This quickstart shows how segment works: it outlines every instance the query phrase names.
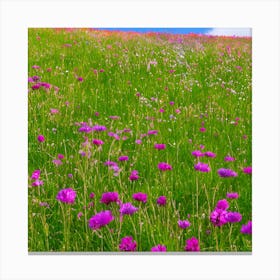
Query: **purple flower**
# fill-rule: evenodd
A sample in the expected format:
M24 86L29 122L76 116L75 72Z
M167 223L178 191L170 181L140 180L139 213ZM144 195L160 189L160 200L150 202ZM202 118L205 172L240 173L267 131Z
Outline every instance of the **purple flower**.
M192 152L192 155L196 157L203 157L204 156L204 152L203 154L200 150L196 150Z
M216 154L210 151L208 151L204 153L204 155L211 158L215 158L216 156Z
M59 159L54 159L52 162L57 166L62 165L62 161Z
M230 169L220 168L222 169L220 169L217 171L219 176L222 177L236 177L239 175L236 172Z
M117 166L117 163L112 161L107 161L103 163L105 164L103 165L112 166Z
M81 132L90 133L92 130L92 128L86 124L84 124L79 128L79 132Z
M92 127L92 130L95 131L104 131L108 129L104 126L98 125L96 125Z
M219 227L227 223L227 221L226 217L227 211L222 209L216 208L210 215L210 220L213 225Z
M190 223L188 220L178 220L178 226L183 229L190 227L191 224Z
M252 167L250 166L246 167L244 167L243 170L244 173L247 174L252 174Z
M230 161L228 162L235 161L235 158L234 158L230 156L226 156L224 159L224 161Z
M100 146L104 144L105 143L101 140L97 139L93 139L92 142L94 145Z
M136 240L135 242L131 236L127 236L123 238L122 237L121 244L120 242L119 247L120 251L135 251L137 246Z
M133 170L130 175L129 178L131 181L134 181L139 179L138 171L137 170Z
M38 135L37 140L40 142L44 142L45 141L45 137L42 135Z
M106 211L102 211L93 216L89 219L89 223L88 224L90 228L94 230L99 229L104 226L108 224L112 221L114 220L114 218L110 210L104 210Z
M65 188L67 189L63 189L58 192L56 199L64 203L69 204L73 204L75 200L76 196L76 191L75 191L71 188Z
M127 203L122 204L119 211L120 211L121 216L126 215L131 215L138 211L138 208L135 207L130 203L129 202Z
M208 165L208 164L200 162L194 165L195 170L202 172L210 172L211 170L209 166Z
M163 162L160 162L158 165L158 169L162 171L172 170L172 166L167 163Z
M159 244L151 248L151 252L166 252L167 250L165 245L164 245Z
M158 133L158 131L156 130L150 130L146 133L149 135L157 135Z
M105 192L104 194L103 192L100 202L105 204L107 205L113 202L119 202L119 197L117 192Z
M134 142L139 145L142 144L142 140L138 139Z
M81 82L83 81L83 78L82 77L78 77L77 80Z
M58 114L59 112L59 110L54 108L51 108L50 111L51 114Z
M169 103L172 107L175 103L174 101L170 101Z
M228 210L227 209L229 208L229 204L227 200L225 199L221 200L219 200L216 205L216 209Z
M91 198L89 199L93 199L95 196L95 195L92 191L92 193L90 193L89 197Z
M39 81L40 79L40 77L36 75L32 77L32 80L35 81Z
M166 197L164 196L160 196L159 198L158 196L157 203L159 206L163 206L166 205Z
M81 212L80 211L77 215L77 217L80 221L81 216L83 216L83 213Z
M36 179L33 183L32 181L32 186L37 187L41 185L43 185L43 181L42 181L38 179Z
M36 90L40 88L42 86L40 85L42 84L38 83L32 86L33 91L34 90Z
M241 221L242 219L242 215L238 212L228 212L225 217L227 221L227 222L232 223L236 223Z
M165 144L156 144L155 143L154 148L159 150L163 150L167 147L166 146Z
M39 69L41 67L37 65L33 65L32 68L35 69Z
M252 233L252 221L248 221L248 222L247 224L243 224L240 231L242 234L247 234L251 235Z
M137 201L142 201L140 202L146 203L147 201L147 194L140 192L138 193L136 193L132 195L132 198Z
M199 131L204 133L206 130L206 128L205 127L201 127L200 129L201 130Z
M64 159L64 155L62 154L58 154L57 158L60 159Z
M186 240L185 252L186 251L200 251L199 243L198 239L197 239L194 237L191 238Z
M39 179L40 175L41 170L40 172L40 170L36 170L32 173L31 178L33 180Z
M239 196L240 195L236 192L232 192L234 193L227 193L227 198L232 199L237 199Z
M128 161L129 159L129 157L127 156L120 156L118 160L121 161Z

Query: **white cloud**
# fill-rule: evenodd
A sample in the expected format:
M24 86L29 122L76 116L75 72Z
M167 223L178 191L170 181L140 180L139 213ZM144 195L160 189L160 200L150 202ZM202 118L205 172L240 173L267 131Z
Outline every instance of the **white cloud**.
M251 37L252 35L251 29L249 28L214 28L205 34L208 34L206 35L224 36L230 36L247 37Z

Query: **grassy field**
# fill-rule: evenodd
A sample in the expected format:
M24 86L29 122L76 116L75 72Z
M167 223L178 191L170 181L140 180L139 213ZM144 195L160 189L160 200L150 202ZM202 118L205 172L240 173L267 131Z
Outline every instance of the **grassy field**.
M252 180L251 175L252 153L252 81L251 38L215 37L188 35L122 33L82 29L29 29L28 44L28 212L28 247L30 252L41 251L90 251L94 252L111 251L149 251L156 246L155 250L179 251L236 252L252 250L252 237L249 225L244 227L252 218ZM145 201L135 200L135 193L144 193L138 199ZM145 193L148 199L143 199Z

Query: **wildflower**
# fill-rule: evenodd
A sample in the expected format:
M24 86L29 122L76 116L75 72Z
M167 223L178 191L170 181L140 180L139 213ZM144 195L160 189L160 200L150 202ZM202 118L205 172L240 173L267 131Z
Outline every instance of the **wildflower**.
M150 130L146 133L149 135L157 135L158 133L158 131L156 130Z
M185 252L186 251L200 251L199 243L198 239L197 239L194 237L191 238L186 240Z
M138 211L138 208L135 207L130 203L129 202L127 203L122 204L119 211L120 211L121 216L126 215L131 215Z
M236 177L239 175L236 172L230 169L220 168L222 169L220 169L217 171L219 176L222 177Z
M68 176L68 178L73 178L73 174L69 173Z
M167 163L163 162L160 162L158 165L158 169L162 171L172 170L172 166Z
M190 223L188 220L179 220L178 222L178 226L183 229L190 227L191 224Z
M119 201L119 197L117 192L105 192L104 194L103 192L100 202L105 204L107 205L113 202L117 202Z
M230 156L226 156L224 159L224 161L230 161L228 162L235 161L235 158L234 158Z
M192 152L192 155L196 157L203 157L204 156L204 152L203 154L200 150L196 150Z
M104 126L100 125L96 125L92 127L92 130L95 131L104 131L108 129Z
M210 220L213 225L219 227L227 223L227 221L226 217L227 211L219 208L217 208L212 212L211 212L210 216Z
M64 159L64 155L62 154L58 154L57 158L58 156L58 159Z
M65 188L67 189L63 189L58 192L56 199L64 203L69 204L73 204L75 200L76 196L76 191L75 191L71 188Z
M129 157L127 156L120 156L118 160L121 161L128 161L129 159Z
M142 140L138 139L134 142L139 145L142 144Z
M240 196L239 195L236 191L235 193L227 193L227 198L232 199L236 199Z
M180 114L181 112L181 110L180 109L176 109L175 112L176 114Z
M225 199L221 200L219 200L216 205L216 209L220 209L225 210L229 208L229 204L227 200Z
M40 79L40 77L36 75L32 77L32 79L35 83L35 81L39 81Z
M242 234L247 234L251 235L252 233L252 221L248 221L248 222L247 224L243 224L240 231Z
M167 250L165 245L164 245L159 244L151 248L151 252L166 252Z
M164 196L160 196L159 198L158 196L157 203L159 206L163 206L166 205L166 197Z
M59 159L54 159L52 162L57 166L62 165L62 161Z
M51 206L46 202L40 202L39 205L41 207L45 207L49 208Z
M129 178L131 181L134 181L139 179L138 171L137 170L133 170L130 175Z
M39 179L40 175L41 170L40 172L40 170L37 170L33 171L33 172L31 176L31 179L34 180Z
M205 127L201 127L200 130L200 132L204 133L206 130L206 128Z
M173 101L171 101L169 102L170 106L172 106L176 103Z
M211 170L209 166L208 165L208 164L200 162L199 163L194 165L195 170L202 172L210 172Z
M161 113L165 112L166 111L162 108L160 108L159 111Z
M59 112L59 110L54 108L51 108L50 111L50 113L54 115L54 114L58 114Z
M93 139L92 142L94 145L99 146L103 145L105 143L101 140L97 139Z
M135 251L137 246L136 240L135 242L131 236L127 236L123 238L122 237L121 244L120 242L119 247L120 251Z
M103 165L112 166L117 166L117 163L112 161L107 161L103 163L105 164Z
M83 82L83 78L82 77L78 77L77 80L81 82Z
M41 185L43 185L43 181L42 181L38 179L36 179L33 183L32 181L32 186L37 187Z
M105 226L110 223L110 222L114 220L114 218L110 210L104 210L106 211L102 211L93 216L89 219L89 223L88 224L91 229L95 230L100 229L100 228Z
M215 158L216 156L216 154L210 151L208 151L204 153L204 155L211 158Z
M89 197L91 198L89 199L93 199L95 196L95 195L92 191L92 193L90 193Z
M37 65L33 65L32 68L35 69L39 69L41 67Z
M81 216L83 216L83 213L81 212L80 211L77 215L77 217L80 221Z
M92 128L86 124L83 124L79 129L78 131L81 132L90 133L92 130Z
M154 148L159 150L163 150L167 147L166 146L165 144L156 144L155 143Z
M45 141L45 137L42 135L38 135L37 140L40 142L44 142Z
M232 223L236 223L241 221L242 219L242 215L238 212L228 212L225 217L227 221L227 222Z
M146 203L147 201L147 194L140 192L138 193L136 193L132 195L132 198L137 201L142 201L140 202Z
M243 170L244 173L247 174L252 174L252 167L250 166L246 167L244 167Z

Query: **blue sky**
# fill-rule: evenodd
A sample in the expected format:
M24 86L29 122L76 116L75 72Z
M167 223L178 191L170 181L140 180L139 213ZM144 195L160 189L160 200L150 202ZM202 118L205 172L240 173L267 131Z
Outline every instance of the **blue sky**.
M149 32L161 32L165 33L182 34L187 34L191 33L202 34L216 35L235 36L251 36L251 29L249 28L99 28L97 29L108 30L130 31L134 31L142 33Z

